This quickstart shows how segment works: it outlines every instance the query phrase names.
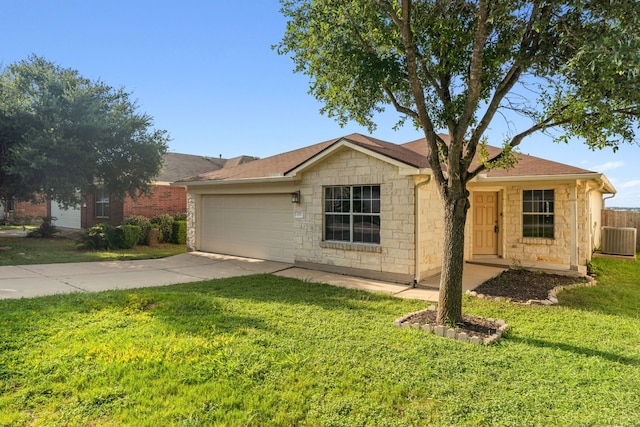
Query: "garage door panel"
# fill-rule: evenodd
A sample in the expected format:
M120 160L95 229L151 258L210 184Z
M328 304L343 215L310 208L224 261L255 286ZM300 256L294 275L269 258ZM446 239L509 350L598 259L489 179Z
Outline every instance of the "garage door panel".
M293 214L289 194L270 194L266 195L208 195L202 197L202 225L200 249L206 251L285 262L293 262Z

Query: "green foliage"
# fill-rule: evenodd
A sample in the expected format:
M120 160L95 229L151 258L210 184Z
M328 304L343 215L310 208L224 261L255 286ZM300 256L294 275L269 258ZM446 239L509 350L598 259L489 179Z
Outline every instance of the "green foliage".
M393 327L394 319L423 308L425 303L268 275L251 276L155 288L64 295L18 300L0 300L0 376L0 425L30 425L40 419L51 425L395 426L640 426L640 369L638 315L640 263L593 259L599 275L599 285L559 293L560 304L554 307L526 306L464 297L465 313L507 320L512 329L495 345L483 347L441 338L418 329ZM610 304L608 296L619 295Z
M38 56L32 56L0 70L0 199L30 200L39 195L58 201L64 206L76 205L80 202L78 190L89 192L99 181L109 193L119 197L128 194L134 197L149 190L150 184L160 171L168 140L165 131L152 130L153 118L137 111L137 106L130 94L122 89L115 89L99 81L92 81L81 76L77 70L62 68Z
M516 159L512 150L528 136L547 130L560 141L579 136L591 148L616 147L621 143L637 142L640 111L640 10L636 0L519 2L511 0L465 1L316 0L312 1L280 0L283 14L288 20L285 34L275 49L294 60L295 71L309 76L311 94L323 104L321 111L342 124L354 121L373 130L377 114L390 105L400 114L398 126L409 120L424 132L429 152L429 165L446 210L452 213L445 232L445 248L441 288L444 302L438 309L438 318L450 324L462 321L461 303L464 238L457 230L463 230L469 205L467 183L486 169L512 167ZM514 112L520 115L509 124L503 149L488 153L483 144L484 135L496 118L511 120ZM438 134L443 130L449 133L449 141ZM479 153L481 162L474 161Z
M36 238L50 238L61 231L52 223L57 218L50 216L41 217L42 222L38 228L30 231L27 233L27 237Z
M82 246L84 249L95 250L104 250L109 249L110 237L113 233L114 227L109 224L101 223L92 227L86 231L82 238Z
M109 248L118 249L130 249L140 240L141 228L136 225L121 225L113 229L111 233L108 234L109 242Z
M172 227L172 243L176 244L180 244L182 245L186 243L187 233L187 222L183 220L174 220Z
M73 262L88 262L122 260L155 259L184 253L187 248L183 245L136 246L130 249L124 249L118 250L114 249L97 251L93 250L77 250L84 249L83 245L73 240L57 238L53 239L26 239L22 237L0 237L0 245L11 248L2 252L0 258L0 266L66 263Z
M186 221L187 219L187 214L185 213L174 214L174 220L177 221Z
M149 245L149 234L151 226L151 221L146 217L137 215L126 218L123 224L126 225L137 225L140 229L140 236L137 244L145 245Z
M172 242L173 236L173 226L174 218L170 215L166 214L158 215L151 219L151 224L156 224L159 228L161 232L161 242Z

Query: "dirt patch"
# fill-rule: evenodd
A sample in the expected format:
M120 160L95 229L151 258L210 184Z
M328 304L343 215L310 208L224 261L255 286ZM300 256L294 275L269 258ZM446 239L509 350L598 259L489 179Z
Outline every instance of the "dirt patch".
M570 276L544 273L525 270L514 269L505 271L498 276L486 282L473 290L477 293L492 297L501 297L516 302L525 303L531 300L543 300L547 299L551 290L557 287L577 284L586 283L587 279L583 277Z

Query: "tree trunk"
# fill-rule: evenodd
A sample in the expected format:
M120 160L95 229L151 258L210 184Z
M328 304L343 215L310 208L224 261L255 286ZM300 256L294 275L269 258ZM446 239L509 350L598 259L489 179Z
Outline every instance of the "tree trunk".
M462 322L462 280L464 260L464 233L467 211L469 207L468 196L464 197L449 197L444 199L444 220L445 224L444 235L444 246L437 316L437 323L442 324L452 325Z

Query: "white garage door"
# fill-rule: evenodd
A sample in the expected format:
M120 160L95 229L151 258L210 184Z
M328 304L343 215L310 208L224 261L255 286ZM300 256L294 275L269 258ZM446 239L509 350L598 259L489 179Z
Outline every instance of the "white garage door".
M57 219L53 221L53 225L60 227L75 229L81 229L81 210L78 206L77 208L71 207L67 209L62 208L57 202L53 201L51 203L51 216Z
M202 197L202 224L200 250L204 251L291 263L294 259L293 250L293 212L290 194L266 194L264 195L210 195Z

